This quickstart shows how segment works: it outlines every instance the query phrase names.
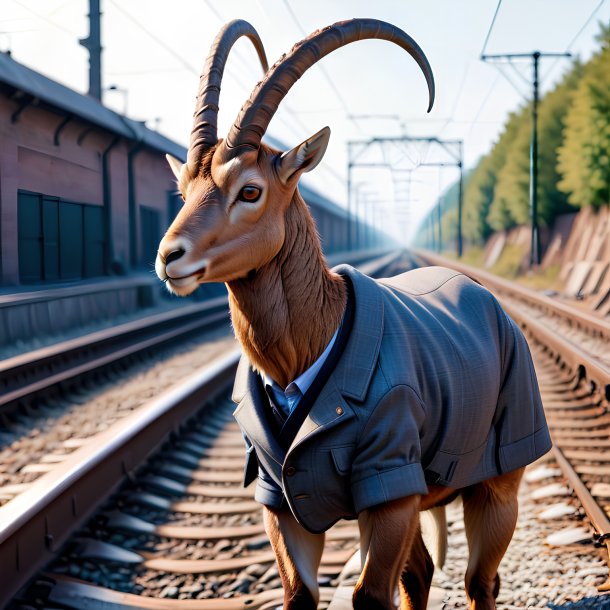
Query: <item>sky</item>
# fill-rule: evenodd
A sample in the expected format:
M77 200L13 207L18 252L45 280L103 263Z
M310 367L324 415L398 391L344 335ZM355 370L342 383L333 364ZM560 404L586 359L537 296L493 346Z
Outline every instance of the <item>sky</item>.
M585 61L596 50L599 22L610 23L610 0L310 0L101 0L104 104L145 124L187 147L199 75L213 38L225 22L239 17L252 23L262 38L270 64L311 31L351 17L370 17L394 23L415 39L425 52L435 75L436 101L433 110L427 115L427 92L424 77L410 55L387 41L360 41L339 49L308 70L288 94L269 126L268 133L292 148L325 126L332 128L331 140L323 162L305 178L308 184L343 206L347 206L348 145L353 153L351 209L405 243L413 237L419 223L444 190L457 179L458 169L454 165L458 145L414 142L367 144L372 138L435 138L442 141L463 141L464 169L472 169L498 138L507 115L531 99L531 60L525 58L514 64L481 62L480 54L569 52ZM77 39L88 36L88 0L0 0L0 51L10 50L14 59L84 94L88 87L88 55ZM227 64L220 97L219 136L224 136L262 73L255 51L247 39L238 40ZM541 94L550 89L570 66L569 58L545 58L541 60ZM385 167L364 167L371 162Z

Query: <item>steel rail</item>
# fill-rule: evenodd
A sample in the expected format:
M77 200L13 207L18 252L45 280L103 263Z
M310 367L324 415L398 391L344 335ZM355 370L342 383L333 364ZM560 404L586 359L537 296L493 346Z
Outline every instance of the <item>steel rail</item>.
M50 472L36 480L28 489L0 508L0 607L4 607L24 584L53 557L54 553L68 537L154 450L187 422L202 406L228 387L233 380L240 352L236 350L214 362L202 372L198 372L91 439L90 443L75 452Z
M559 302L545 295L480 269L430 252L417 249L412 249L416 257L433 264L452 268L478 280L486 286L492 286L499 291L511 295L536 307L551 313L569 321L585 331L610 339L610 322L600 317L573 307L568 304Z
M179 337L207 327L228 317L228 297L220 297L203 303L146 317L111 328L66 341L0 362L0 386L4 390L0 397L0 408L99 368L146 349L157 346Z

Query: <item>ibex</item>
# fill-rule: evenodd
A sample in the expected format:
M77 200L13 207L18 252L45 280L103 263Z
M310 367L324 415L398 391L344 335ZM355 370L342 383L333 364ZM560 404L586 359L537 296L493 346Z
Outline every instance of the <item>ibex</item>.
M471 610L494 609L499 587L498 567L512 536L517 519L517 491L523 468L551 448L530 353L522 333L487 290L458 272L438 267L418 269L384 280L373 280L346 265L330 270L325 261L314 223L296 185L302 173L314 169L325 152L331 130L324 128L288 152L277 151L260 142L271 119L292 85L318 60L346 44L366 38L380 38L398 44L418 62L428 83L430 107L434 96L433 74L422 50L405 32L390 24L371 19L353 19L314 32L273 65L242 108L225 141L217 138L218 99L224 66L234 41L245 34L253 43L266 70L265 52L256 31L244 21L230 22L217 36L202 73L187 163L169 159L185 204L160 243L155 271L173 293L187 296L202 282L223 282L227 284L233 329L243 348L233 396L238 405L235 414L248 447L245 485L257 479L255 496L263 505L264 521L277 561L285 593L284 610L315 610L319 596L317 576L326 530L340 518L359 519L363 569L353 593L353 608L365 610L394 609L399 595L401 608L425 609L434 567L420 533L418 511L445 504L461 494L470 556L464 583Z

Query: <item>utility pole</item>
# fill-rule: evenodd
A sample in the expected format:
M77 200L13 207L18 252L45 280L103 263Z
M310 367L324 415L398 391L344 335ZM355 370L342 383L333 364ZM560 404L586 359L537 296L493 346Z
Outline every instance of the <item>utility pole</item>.
M486 54L480 56L482 61L518 58L531 58L533 71L532 78L532 124L530 144L530 180L529 191L531 226L531 236L530 259L529 265L530 269L540 264L541 260L541 249L538 219L538 195L537 191L538 181L538 135L537 130L539 95L539 60L544 57L571 57L571 53L543 53L538 50L531 53L497 54L490 55Z
M89 37L79 40L79 43L89 51L89 86L88 95L101 102L102 96L101 57L102 48L101 43L101 21L100 0L89 0Z

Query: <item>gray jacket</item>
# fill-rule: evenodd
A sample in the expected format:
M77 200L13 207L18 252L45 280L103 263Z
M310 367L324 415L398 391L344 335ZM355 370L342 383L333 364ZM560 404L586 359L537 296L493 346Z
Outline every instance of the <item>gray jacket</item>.
M354 518L363 509L401 497L427 493L427 483L461 488L531 463L552 447L529 349L520 329L505 313L491 293L462 274L440 267L417 269L389 279L373 280L345 264L334 270L350 279L354 290L355 308L352 330L340 358L287 451L283 450L269 429L265 412L270 406L258 376L243 355L236 377L233 398L238 405L234 414L246 440L248 461L258 460L257 501L278 508L285 498L299 523L311 532L323 532L340 518Z

